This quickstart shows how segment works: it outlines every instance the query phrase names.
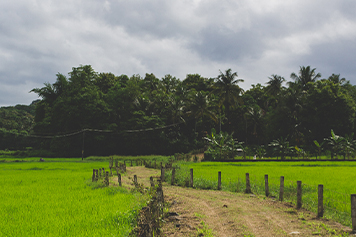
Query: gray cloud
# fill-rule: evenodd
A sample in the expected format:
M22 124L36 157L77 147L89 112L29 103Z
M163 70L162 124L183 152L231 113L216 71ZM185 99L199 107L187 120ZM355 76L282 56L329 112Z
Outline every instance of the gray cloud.
M15 0L0 2L0 106L31 103L36 96L27 92L36 87L41 87L44 82L54 83L58 72L65 74L81 64L91 64L96 71L126 75L152 73L161 78L168 73L183 80L188 73L198 73L206 77L216 77L220 71L230 68L246 81L241 86L248 90L251 84L265 84L271 74L279 74L288 79L291 72L297 72L302 65L310 65L316 68L326 77L336 72L356 84L354 63L356 59L354 42L356 37L356 16L354 12L356 2L348 0L333 1L329 0L308 1L304 0L281 1L243 0L239 1L225 0L190 0L174 1L160 0L146 1L138 0L126 1L122 0L88 1L71 0L55 1L50 0L38 1Z

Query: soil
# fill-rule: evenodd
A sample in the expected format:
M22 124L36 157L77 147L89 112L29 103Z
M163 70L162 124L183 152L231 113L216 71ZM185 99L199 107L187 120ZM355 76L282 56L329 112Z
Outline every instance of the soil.
M298 210L289 203L282 203L273 199L251 194L234 193L225 191L203 190L173 186L163 182L164 201L168 204L168 211L169 215L164 219L162 229L162 236L217 236L221 237L242 236L313 236L317 235L322 236L346 236L353 235L350 228L330 220L316 218L316 214L303 210ZM123 176L122 181L124 187L132 188L132 180L135 173L138 178L138 182L147 187L150 185L149 180L149 176L160 176L159 170L149 169L142 167L127 167L127 174Z

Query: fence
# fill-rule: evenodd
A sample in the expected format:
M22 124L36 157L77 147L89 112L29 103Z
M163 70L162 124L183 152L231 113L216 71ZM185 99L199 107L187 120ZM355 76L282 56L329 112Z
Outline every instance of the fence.
M280 201L290 201L295 204L297 209L304 208L314 212L318 218L326 217L340 222L347 225L352 226L353 230L356 230L356 194L351 194L351 203L350 200L350 195L341 194L328 189L321 184L313 187L303 183L299 180L295 182L289 181L285 181L284 176L280 176L279 180L274 180L271 184L267 174L262 177L253 177L251 178L249 173L246 173L244 179L239 177L237 181L234 181L222 182L222 175L221 171L217 173L217 180L215 181L198 178L194 178L193 169L187 170L180 167L173 167L171 172L165 172L166 181L174 185L206 189L226 190L236 192L253 193L276 199ZM350 219L350 213L352 214Z
M161 163L161 171L162 173L161 177L156 177L157 181L155 184L154 177L150 177L151 185L150 189L148 189L150 193L150 199L147 203L147 206L143 208L140 212L137 227L133 230L132 234L142 237L153 236L160 233L160 225L163 214L164 206L164 198L162 184L162 178L164 178L164 168ZM104 186L109 186L109 176L112 176L113 160L110 160L109 165L110 172L105 170L105 168L93 169L92 182L96 182L101 181ZM119 186L122 186L121 173L126 172L126 161L119 163L115 160L115 166L118 178L118 182ZM148 191L145 189L143 189L143 185L139 184L137 175L133 175L133 182L136 191L143 193ZM136 165L143 164L143 162L137 161ZM133 162L129 160L130 165L133 166Z

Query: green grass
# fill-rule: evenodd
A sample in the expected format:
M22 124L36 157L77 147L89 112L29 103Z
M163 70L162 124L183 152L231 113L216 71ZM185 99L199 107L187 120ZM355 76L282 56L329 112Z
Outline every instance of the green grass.
M0 236L127 236L132 229L136 219L137 212L144 204L146 198L138 194L130 193L125 189L117 187L109 188L99 188L91 183L92 168L108 167L108 162L93 162L89 163L69 162L28 162L20 163L12 162L10 163L0 163L0 209L2 214L0 224Z
M115 155L113 156L90 156L86 158L82 161L82 159L77 157L78 158L42 158L46 161L55 162L87 162L102 161L106 161L108 162L111 157L113 157L121 162L125 161L128 162L133 161L136 166L136 161L140 160L141 161L153 161L166 163L171 159L173 159L173 156L148 155L146 156L119 156ZM35 162L39 161L42 157L24 157L26 158L18 157L14 157L10 155L7 156L5 155L1 156L0 157L0 162Z
M323 161L321 162L236 162L232 163L218 162L186 163L179 163L180 167L176 172L176 182L180 185L185 185L189 179L189 169L193 167L194 173L194 187L205 189L217 189L218 171L222 172L222 190L244 192L246 188L245 179L248 172L251 180L252 192L257 194L264 195L265 191L264 175L268 173L269 179L269 188L271 195L278 199L279 195L280 176L284 176L285 184L284 200L296 203L296 194L297 180L302 181L303 197L302 199L303 207L317 213L317 192L319 183L324 185L324 199L325 217L333 219L350 226L351 224L350 195L356 193L356 162L349 161L339 162ZM167 171L166 180L171 180L171 173Z

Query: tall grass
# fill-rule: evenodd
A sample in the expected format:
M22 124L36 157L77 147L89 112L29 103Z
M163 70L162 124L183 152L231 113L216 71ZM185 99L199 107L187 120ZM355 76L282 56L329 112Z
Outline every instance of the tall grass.
M296 204L296 198L297 180L302 181L303 207L316 213L317 211L317 193L319 184L324 184L324 216L350 226L351 224L351 219L350 215L351 211L350 195L356 192L356 174L355 170L356 166L356 162L336 162L325 161L321 162L242 162L226 163L217 162L187 163L181 162L177 164L176 177L176 184L185 186L189 183L189 169L193 167L194 173L194 187L204 189L217 189L218 172L222 171L222 190L236 192L244 192L246 188L246 173L250 173L250 180L252 192L261 195L265 195L265 186L264 175L268 173L269 179L269 189L271 197L279 198L280 176L284 176L284 200ZM171 181L171 172L166 172L166 181Z
M134 226L138 210L143 206L146 198L138 194L130 193L125 189L118 187L112 187L103 189L94 187L90 181L93 168L106 167L107 163L96 162L90 163L61 162L49 163L45 162L37 163L0 163L0 209L2 214L0 224L0 236L127 236Z

